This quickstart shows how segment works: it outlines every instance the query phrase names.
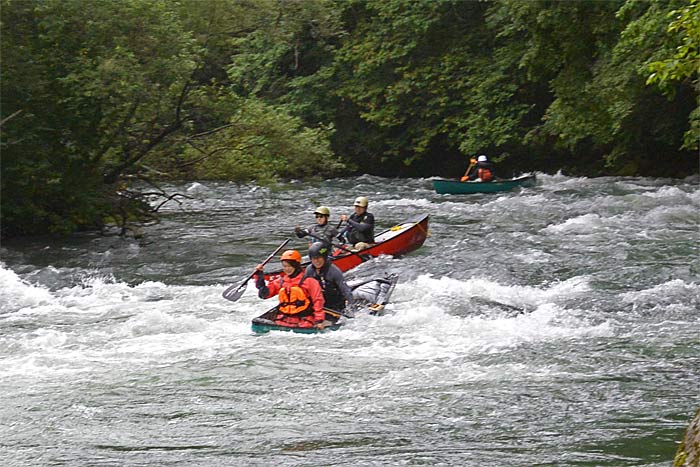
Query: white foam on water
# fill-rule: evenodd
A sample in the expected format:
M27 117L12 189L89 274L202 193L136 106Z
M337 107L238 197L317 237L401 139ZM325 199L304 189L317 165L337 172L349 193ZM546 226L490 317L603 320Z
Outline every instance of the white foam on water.
M562 234L587 234L592 233L602 228L605 224L599 215L591 213L568 219L562 223L558 224L550 225L543 229L543 233Z
M358 347L352 350L364 359L390 359L410 361L430 361L501 352L526 344L583 338L591 336L611 336L614 332L608 323L590 323L579 310L570 310L555 301L585 293L589 290L588 279L584 277L572 279L543 288L501 285L485 279L477 278L462 281L445 277L437 279L422 275L414 283L398 284L387 314L381 317L360 316L338 332L349 341L357 341ZM470 302L474 299L494 301L493 312L470 313ZM499 304L517 305L530 311L503 314ZM454 311L445 305L447 297L463 305Z
M417 387L427 390L431 387L454 387L481 381L547 380L571 372L564 366L533 361L525 363L513 362L509 354L518 352L522 348L537 348L568 341L613 336L615 332L608 323L591 324L582 319L573 317L567 318L565 309L553 304L545 304L530 313L510 318L462 317L447 314L438 307L418 307L410 309L397 309L392 315L383 317L381 325L377 319L367 332L373 336L369 344L352 350L354 358L364 362L369 368L388 367L387 371L369 385L365 381L359 384L350 384L348 390L352 392L395 393L403 388L411 389Z
M556 174L552 175L541 173L537 173L538 186L549 188L553 187L558 189L563 188L577 188L583 185L590 183L590 179L583 177L572 177L564 175L559 170Z
M693 201L692 194L684 191L676 186L662 186L657 189L645 193L644 196L662 201L667 201L676 203ZM700 190L696 190L694 193L700 192Z
M186 189L186 190L189 194L203 192L208 190L208 188L198 182L192 182Z
M419 212L427 208L431 208L435 204L431 201L423 198L413 199L401 198L403 199L392 199L380 200L374 201L370 200L370 206L378 206L391 208L397 206L405 206L409 207L414 208ZM397 221L401 221L401 219L394 219ZM347 209L346 207L343 209Z
M632 304L655 303L666 303L670 300L676 300L687 299L689 304L691 301L700 302L700 284L696 283L687 283L680 279L674 279L669 281L644 290L623 293L620 297L624 302ZM700 316L700 309L698 313Z
M528 249L526 252L513 254L512 257L521 261L527 264L531 264L546 263L550 261L554 258L554 255L538 250Z
M489 279L476 277L465 280L448 277L434 278L430 275L422 275L417 278L415 286L409 288L408 294L412 298L433 303L456 302L464 302L472 298L476 297L507 305L524 308L538 306L560 298L587 293L590 289L589 278L585 276L574 277L565 281L555 282L546 287L540 288L531 286L503 285Z
M43 287L32 285L22 279L13 271L6 268L4 264L0 262L0 315L6 313L10 313L26 307L30 307L48 303L52 298L51 293Z
M661 227L662 226L671 226L668 224L679 225L693 225L698 228L700 220L700 211L697 206L660 206L652 209L649 212L642 216L641 221L649 225Z
M256 298L254 286L235 305L222 298L223 286L170 286L157 282L146 282L133 286L98 276L87 278L82 284L52 292L27 285L3 268L3 277L8 278L6 290L14 291L16 305L1 318L4 331L0 337L0 352L5 356L0 363L0 377L27 377L50 378L61 375L126 368L134 366L171 364L189 358L197 358L252 345L250 319L264 311L266 305ZM234 336L243 336L242 341Z

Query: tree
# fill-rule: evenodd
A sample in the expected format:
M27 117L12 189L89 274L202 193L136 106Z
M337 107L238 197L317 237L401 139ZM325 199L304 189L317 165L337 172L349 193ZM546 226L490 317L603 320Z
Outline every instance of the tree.
M4 57L2 72L2 92L3 112L23 111L20 116L3 125L2 196L3 234L13 235L51 231L66 232L81 228L99 228L107 217L145 213L148 206L123 185L123 180L153 148L165 143L186 124L183 105L188 95L191 77L197 66L198 45L168 7L168 2L135 0L96 2L77 0L15 2L4 0L2 6L2 46Z
M507 50L499 48L497 38L484 26L490 4L483 2L441 1L408 2L393 0L382 2L352 1L345 14L349 35L336 55L336 73L340 78L337 93L349 112L355 112L362 123L355 123L356 130L376 135L362 139L377 145L366 150L366 164L378 154L398 172L401 164L416 165L426 170L436 156L444 161L450 155L466 162L465 156L487 148L506 147L519 139L522 119L528 110L528 104L520 99L515 56ZM351 142L355 137L347 133L344 140Z
M398 161L430 170L438 159L445 168L456 155L483 152L496 155L510 166L523 169L558 170L587 174L630 174L647 173L678 175L692 170L687 153L678 152L679 141L698 94L687 88L670 100L645 85L646 67L664 48L664 17L678 2L619 0L604 2L566 2L503 0L493 2L412 1L394 0L379 2L359 0L348 2L344 16L348 33L335 57L335 79L339 83L337 93L346 110L344 122L350 121L354 134L339 123L336 140L342 136L348 148L362 131L364 147L353 149L355 157L370 166L379 158Z
M651 72L647 79L646 84L656 84L667 95L672 99L677 95L679 86L685 85L689 86L695 90L696 96L700 94L700 0L690 0L689 4L672 11L668 15L672 20L667 29L669 42L669 46L666 50L667 58L650 63L648 68ZM689 129L685 134L682 148L697 151L700 147L700 106L696 106L689 115Z
M256 4L218 0L213 2L150 0L30 0L24 1L2 0L2 70L2 235L18 235L100 228L107 222L117 222L124 230L131 219L145 219L154 211L149 202L155 192L171 200L172 194L135 189L131 181L158 177L203 176L210 178L248 179L335 173L339 168L328 147L329 127L307 128L281 106L261 103L256 96L240 97L227 75L232 53L242 37L261 28L261 13Z

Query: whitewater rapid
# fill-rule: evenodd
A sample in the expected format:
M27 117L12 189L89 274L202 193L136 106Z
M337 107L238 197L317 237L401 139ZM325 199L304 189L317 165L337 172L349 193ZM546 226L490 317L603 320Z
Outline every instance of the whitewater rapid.
M637 178L590 179L540 174L538 187L502 194L465 197L434 194L430 179L382 179L375 177L323 181L310 186L294 183L276 189L207 182L172 187L193 197L165 210L163 222L144 227L141 240L83 234L67 239L22 239L3 244L0 253L0 387L3 394L0 457L4 465L519 465L667 466L690 414L700 405L700 279L700 189L696 178L679 181ZM314 335L279 333L253 335L250 321L274 303L258 299L252 282L237 303L222 299L223 289L242 280L298 223L311 222L311 207L322 200L337 217L356 193L366 195L383 229L423 211L431 214L430 235L421 249L402 258L379 257L347 273L350 280L397 272L401 277L383 317L360 315L338 331Z

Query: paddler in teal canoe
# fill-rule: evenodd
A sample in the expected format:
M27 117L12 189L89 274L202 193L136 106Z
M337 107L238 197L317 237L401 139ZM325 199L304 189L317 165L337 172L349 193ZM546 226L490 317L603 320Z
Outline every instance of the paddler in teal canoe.
M490 182L494 180L495 176L495 167L493 163L489 161L486 155L481 155L476 159L470 159L470 164L465 173L461 178L460 181L465 182Z
M353 297L351 288L347 284L343 274L338 267L327 260L328 255L330 251L330 247L323 242L315 242L309 249L308 253L311 263L306 270L305 275L317 280L321 286L326 307L339 312L343 312L347 306L353 304Z
M325 316L324 308L325 302L321 286L315 278L304 276L301 264L301 254L295 250L286 250L281 257L282 268L284 272L284 276L265 283L263 268L265 264L261 264L256 267L257 272L256 285L259 297L265 299L278 295L279 303L276 314L273 320L276 325L290 327L323 329Z

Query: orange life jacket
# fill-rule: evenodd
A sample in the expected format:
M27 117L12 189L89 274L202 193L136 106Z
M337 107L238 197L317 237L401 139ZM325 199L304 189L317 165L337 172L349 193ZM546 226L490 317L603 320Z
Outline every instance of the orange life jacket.
M280 290L278 295L279 301L278 310L283 313L289 315L294 315L308 310L311 304L311 301L301 286L305 278L304 276L297 285L289 286L283 286L283 278L280 279Z
M487 182L492 180L493 178L493 174L491 170L487 168L479 168L477 173L479 178L484 182Z

